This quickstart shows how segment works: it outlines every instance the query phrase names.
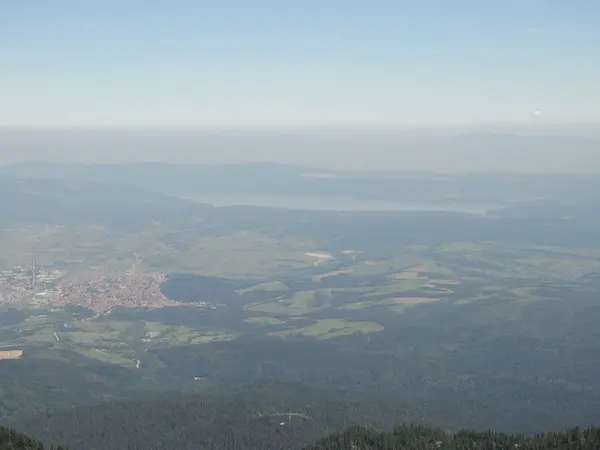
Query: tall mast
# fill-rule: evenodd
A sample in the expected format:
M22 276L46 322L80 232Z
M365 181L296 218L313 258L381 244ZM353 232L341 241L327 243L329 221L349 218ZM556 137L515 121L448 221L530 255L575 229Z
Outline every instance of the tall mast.
M36 283L36 269L35 258L35 254L36 253L32 254L32 275L31 284L32 288L34 288Z

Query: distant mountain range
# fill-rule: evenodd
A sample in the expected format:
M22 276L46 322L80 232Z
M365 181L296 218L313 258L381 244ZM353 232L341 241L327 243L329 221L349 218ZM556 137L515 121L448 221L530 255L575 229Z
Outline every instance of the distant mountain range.
M526 204L540 201L567 204L600 200L600 174L533 174L503 173L438 174L429 172L365 171L322 170L299 165L287 165L271 163L226 164L222 165L176 164L153 162L110 164L89 164L37 162L25 162L0 167L0 174L24 179L87 182L126 187L185 198L204 198L211 195L227 195L330 198L350 198L366 200L437 205L444 203L472 203L496 208ZM467 142L476 142L479 138L474 135L460 137Z
M220 164L265 161L328 168L367 170L390 170L456 172L482 171L487 172L600 172L600 139L566 136L489 133L473 133L454 136L413 138L390 132L317 131L293 132L213 132L186 130L152 129L0 129L1 164L38 160L85 163L115 163L149 161L159 162Z
M154 220L166 222L192 218L210 206L149 192L133 187L98 183L67 179L63 181L54 179L21 179L0 175L0 226L18 222L77 223L88 223L110 225L119 228L136 228Z

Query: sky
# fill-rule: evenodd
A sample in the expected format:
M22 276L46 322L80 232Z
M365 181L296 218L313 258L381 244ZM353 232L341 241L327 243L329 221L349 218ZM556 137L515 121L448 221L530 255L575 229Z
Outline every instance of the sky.
M0 126L42 127L151 126L217 128L325 126L401 127L506 124L600 123L600 0L219 0L101 0L2 0L0 8Z

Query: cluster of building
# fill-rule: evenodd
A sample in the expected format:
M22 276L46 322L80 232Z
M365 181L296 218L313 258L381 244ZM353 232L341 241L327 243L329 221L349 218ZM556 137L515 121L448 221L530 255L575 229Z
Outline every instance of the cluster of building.
M0 302L5 303L14 303L18 302L24 298L30 296L39 291L52 291L55 285L63 274L58 270L47 270L36 268L17 266L9 269L0 269Z
M119 272L105 268L94 268L65 277L59 270L47 270L36 268L34 263L33 268L18 266L11 269L0 270L0 303L17 303L29 298L39 307L61 308L67 305L81 306L98 313L105 313L117 307L132 308L155 308L178 305L179 303L169 299L162 293L160 286L167 278L165 274L139 273L133 270L126 273ZM208 309L213 306L203 302L197 305Z
M105 313L117 307L134 308L152 308L178 305L178 303L167 298L160 290L160 285L167 277L163 274L128 274L108 273L104 271L90 271L77 279L65 280L58 284L55 289L38 299L38 303L53 307L63 307L67 305L75 305L84 307L98 313Z

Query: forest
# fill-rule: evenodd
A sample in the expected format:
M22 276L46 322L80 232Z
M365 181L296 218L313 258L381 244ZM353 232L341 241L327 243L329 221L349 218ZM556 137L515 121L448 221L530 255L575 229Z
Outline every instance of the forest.
M371 427L353 425L342 431L336 431L307 445L303 444L312 433L284 426L284 421L277 427L271 423L270 431L264 426L253 429L244 428L242 424L228 421L219 423L222 418L217 416L216 421L210 419L206 422L186 423L184 427L180 422L171 422L175 429L159 438L159 434L138 420L137 424L148 434L139 433L140 428L135 428L135 437L117 433L108 441L102 442L97 438L101 435L112 435L101 423L94 432L87 436L82 435L81 441L71 448L80 450L97 449L142 449L163 450L184 449L207 450L295 450L424 450L428 449L459 450L517 449L522 450L597 450L600 446L600 428L594 427L583 429L578 427L558 432L540 433L528 436L517 434L509 434L492 431L479 432L471 430L461 430L455 433L418 424L397 424L392 431L383 432ZM52 444L48 446L13 429L0 427L0 450L65 450L63 446ZM156 419L164 419L159 412Z
M596 428L576 428L560 433L561 427L549 428L546 434L509 432L495 428L493 433L486 427L462 427L474 410L465 405L443 410L418 402L401 402L392 395L330 389L320 389L288 384L265 383L248 385L225 392L206 393L193 395L173 392L159 399L125 402L119 401L50 414L42 414L24 420L12 422L10 426L40 440L47 446L58 443L74 450L145 450L149 449L178 450L219 449L269 450L384 449L422 449L431 448L458 449L469 448L484 449L491 448L502 449L515 448L516 443L527 449L578 449L597 448L600 444L600 430ZM455 427L439 426L453 415L457 416Z
M49 447L45 447L42 443L23 434L13 429L4 427L0 427L0 450L42 450L46 449L55 450L65 450L61 445L56 446L52 445Z
M490 431L486 432L461 431L455 434L446 433L441 430L422 426L408 425L396 426L393 432L384 433L361 427L353 427L343 432L336 433L306 448L306 450L344 450L348 449L365 450L424 449L458 450L467 449L483 450L492 449L549 450L590 450L599 448L600 442L600 428L591 428L585 429L575 428L562 432L539 434L527 437L520 435L501 434Z

